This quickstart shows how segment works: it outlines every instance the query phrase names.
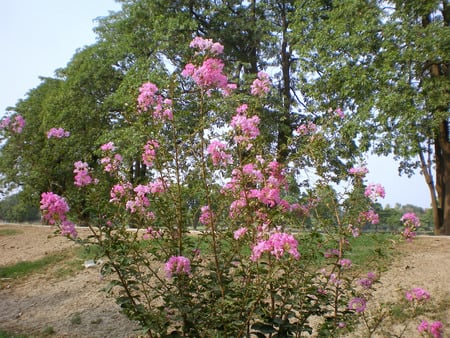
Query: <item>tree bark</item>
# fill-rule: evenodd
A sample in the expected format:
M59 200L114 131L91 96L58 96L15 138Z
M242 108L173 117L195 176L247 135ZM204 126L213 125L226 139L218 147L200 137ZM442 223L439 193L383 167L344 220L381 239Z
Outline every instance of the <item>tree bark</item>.
M435 220L439 222L435 226L436 231L443 235L450 235L450 146L449 123L448 119L440 122L438 135L435 141L435 154L436 176L436 189L438 200L436 213L437 213Z

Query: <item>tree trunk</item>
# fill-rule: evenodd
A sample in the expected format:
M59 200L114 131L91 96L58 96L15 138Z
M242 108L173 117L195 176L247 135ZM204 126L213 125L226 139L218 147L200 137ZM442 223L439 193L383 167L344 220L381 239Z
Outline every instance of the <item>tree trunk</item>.
M449 124L449 120L442 120L439 127L439 132L435 141L435 154L436 176L436 190L438 200L436 214L435 219L438 223L435 226L436 232L443 235L450 235L450 145Z

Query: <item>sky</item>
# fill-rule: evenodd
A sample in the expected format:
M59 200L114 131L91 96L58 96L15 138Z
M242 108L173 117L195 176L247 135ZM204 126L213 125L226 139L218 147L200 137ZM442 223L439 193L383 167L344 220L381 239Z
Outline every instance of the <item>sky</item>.
M39 77L53 77L56 69L65 67L77 50L96 42L96 36L92 29L96 26L95 18L105 16L111 11L120 10L120 5L113 0L17 0L11 1L3 0L0 15L0 45L2 49L0 56L0 117L6 112L7 107L14 106L18 100L26 97L28 91L36 87L41 83ZM397 163L391 158L369 157L367 162L369 170L367 177L367 183L378 183L384 186L386 191L385 199L378 201L384 206L388 203L391 207L398 203L403 205L411 204L425 208L430 207L430 195L423 176L417 175L412 178L398 176Z

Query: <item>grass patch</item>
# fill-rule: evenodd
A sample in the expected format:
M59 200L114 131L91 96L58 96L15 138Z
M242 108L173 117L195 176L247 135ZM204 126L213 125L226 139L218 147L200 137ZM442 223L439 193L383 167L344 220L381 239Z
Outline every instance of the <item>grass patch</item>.
M28 338L29 336L30 335L14 334L10 333L6 331L0 329L0 338Z
M23 278L35 273L47 272L51 268L55 269L52 273L53 277L62 278L66 276L71 275L83 269L83 261L85 260L94 258L96 254L96 250L83 247L75 247L56 252L34 261L25 261L16 263L16 264L0 267L0 278L11 279Z
M24 232L21 230L17 229L1 228L0 231L0 236L11 236L21 234ZM1 338L1 335L0 337Z
M364 233L359 237L350 240L351 250L347 255L354 265L364 268L374 264L382 271L386 270L394 257L395 251L395 241L397 237L395 235L387 233Z

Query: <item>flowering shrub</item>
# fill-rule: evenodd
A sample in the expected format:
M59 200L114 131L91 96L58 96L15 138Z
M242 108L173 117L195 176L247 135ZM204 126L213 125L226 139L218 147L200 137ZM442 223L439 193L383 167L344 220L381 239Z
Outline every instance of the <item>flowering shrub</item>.
M59 138L57 139L68 137L70 136L70 132L68 131L66 131L62 128L51 128L47 133L47 137L48 139L53 138Z
M169 90L162 90L149 81L140 87L136 103L136 132L122 143L111 140L99 147L99 171L91 170L86 162L76 161L74 183L92 202L88 209L95 215L89 222L93 236L85 240L86 244L95 243L106 260L101 273L114 275L110 288L125 314L139 322L150 336L234 337L256 335L299 336L314 329L320 336L332 336L340 330L351 327L358 314L364 313L369 292L378 277L372 271L358 283L354 275L354 264L346 255L350 249L349 238L359 236L359 230L367 221L374 223L377 217L370 205L385 194L379 185L368 187L364 195L364 169L349 170L348 185L340 200L330 197L327 173L318 169L317 186L303 184L296 193L292 193L297 168L307 164L323 168L322 151L333 139L326 125L317 126L307 121L296 129L288 146L298 150L283 164L268 149L273 149L273 144L267 144L261 134L261 105L262 100L270 93L270 78L262 71L250 86L242 86L248 93L232 95L237 86L229 81L221 55L224 47L216 42L198 37L190 43L195 52ZM41 207L45 219L59 226L62 234L76 237L66 215L70 209L63 198L49 192L42 195ZM346 117L338 110L325 119L333 124ZM313 217L324 204L330 208L325 217ZM130 150L122 147L131 140L140 145ZM319 315L323 320L313 328L311 318ZM141 168L139 174L129 168Z

